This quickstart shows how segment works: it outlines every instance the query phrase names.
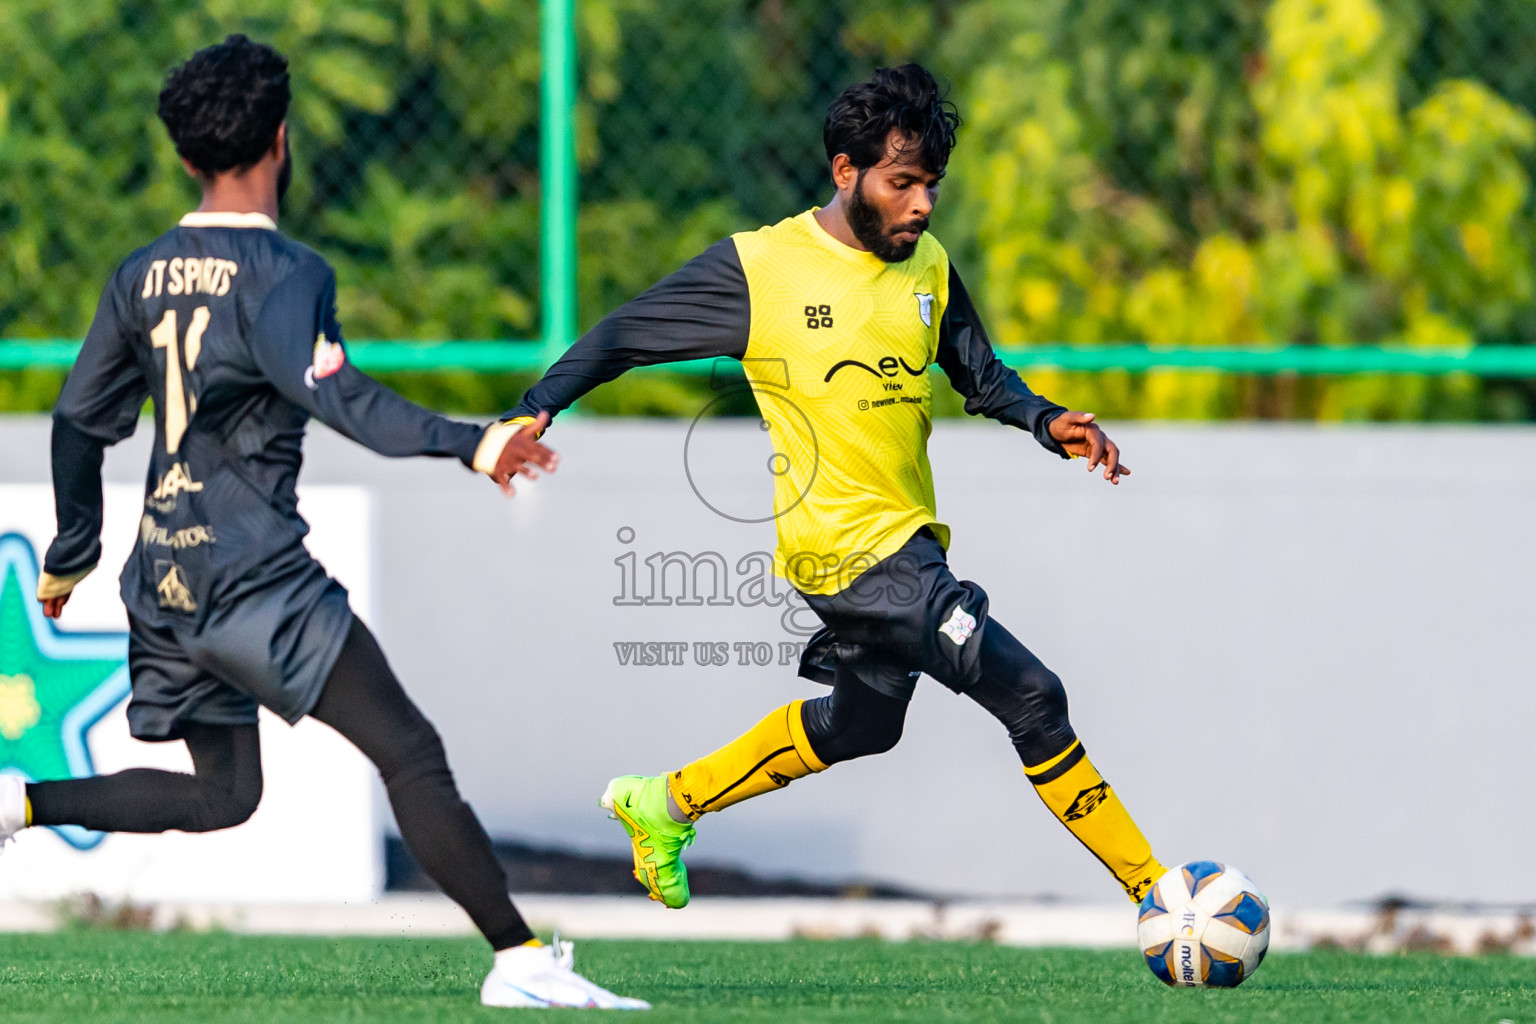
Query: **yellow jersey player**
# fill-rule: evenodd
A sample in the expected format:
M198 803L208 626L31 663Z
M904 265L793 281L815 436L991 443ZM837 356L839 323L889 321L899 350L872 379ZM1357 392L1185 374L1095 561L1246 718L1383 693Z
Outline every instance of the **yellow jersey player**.
M631 836L636 877L667 907L683 907L690 897L680 849L693 841L695 820L852 758L887 751L896 744L920 672L975 700L1004 724L1035 791L1058 819L1105 865L1135 902L1164 871L1119 799L1091 764L1068 719L1067 698L1060 679L991 616L983 588L953 576L945 560L950 530L938 520L926 444L931 428L929 367L937 362L969 411L1025 430L1060 457L1081 456L1111 484L1130 472L1091 414L1068 411L1035 394L993 352L977 313L943 247L926 230L960 120L929 71L910 63L849 87L829 108L823 136L836 195L827 206L722 241L602 321L574 345L505 418L511 424L559 414L587 391L634 366L697 358L741 359L781 464L776 481L777 567L826 625L808 644L800 674L832 685L830 695L778 707L738 739L666 776L614 778L601 799Z

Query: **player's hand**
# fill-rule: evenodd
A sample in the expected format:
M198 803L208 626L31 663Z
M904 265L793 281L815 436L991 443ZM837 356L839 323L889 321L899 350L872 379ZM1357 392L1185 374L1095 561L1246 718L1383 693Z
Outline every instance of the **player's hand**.
M525 425L509 438L498 457L491 477L508 497L516 493L511 481L515 476L521 475L533 480L538 477L538 468L551 473L558 467L559 455L537 440L550 421L550 414L545 411L540 413L533 422Z
M50 619L58 619L69 598L69 593L61 596L41 600L44 616Z
M1118 486L1121 477L1130 475L1130 469L1119 462L1119 449L1097 424L1093 413L1068 411L1056 417L1050 424L1050 434L1070 455L1087 458L1089 473L1103 465L1103 478Z

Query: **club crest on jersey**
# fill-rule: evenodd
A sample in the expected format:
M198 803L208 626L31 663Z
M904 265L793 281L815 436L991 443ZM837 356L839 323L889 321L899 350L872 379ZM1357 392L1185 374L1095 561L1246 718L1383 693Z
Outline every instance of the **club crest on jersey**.
M930 293L916 292L914 294L918 302L918 310L920 318L925 327L932 327L932 314L934 295Z
M938 632L944 635L957 646L962 646L973 634L977 625L977 620L965 611L962 606L957 604L947 620L938 627Z
M318 336L313 349L312 365L306 369L304 376L305 384L312 390L318 389L318 381L332 375L341 369L346 359L345 350L339 342L330 342L322 331Z

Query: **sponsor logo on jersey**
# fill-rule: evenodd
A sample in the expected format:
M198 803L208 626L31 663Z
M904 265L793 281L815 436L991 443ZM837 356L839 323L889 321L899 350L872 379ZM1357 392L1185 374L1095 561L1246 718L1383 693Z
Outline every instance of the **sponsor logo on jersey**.
M1079 820L1091 813L1108 798L1110 791L1109 783L1101 781L1099 784L1080 791L1063 816L1063 821L1068 822Z
M930 293L916 292L914 294L918 303L918 310L920 318L925 327L932 327L932 314L934 295Z
M977 625L977 620L965 611L962 606L957 604L946 621L938 627L938 632L944 635L956 646L962 646L973 634Z
M89 633L63 630L42 615L40 603L33 599L40 574L33 544L19 534L0 534L0 739L0 768L33 779L64 779L88 777L96 774L87 739L89 730L128 695L127 634L118 632ZM90 849L102 841L104 834L66 825L54 831L76 849Z
M157 524L151 516L145 515L141 521L141 542L146 546L152 545L180 550L215 543L215 538L212 526L199 524L172 532Z
M916 377L922 376L926 370L925 366L914 367L908 364L901 357L887 356L879 359L875 367L854 359L845 359L832 366L825 375L824 382L829 383L837 373L846 368L858 368L880 379L895 377L903 369L908 375Z
M172 562L157 560L155 563L156 575L159 579L157 586L160 607L188 613L197 611L197 605L182 577L180 567Z
M163 475L155 488L146 500L146 505L162 513L172 511L176 506L178 496L182 493L195 493L203 490L203 483L193 480L189 469L185 463L177 462Z
M317 390L319 381L338 372L344 364L346 359L344 347L338 342L331 342L322 331L318 336L313 349L312 364L306 370L304 376L305 384L312 390Z

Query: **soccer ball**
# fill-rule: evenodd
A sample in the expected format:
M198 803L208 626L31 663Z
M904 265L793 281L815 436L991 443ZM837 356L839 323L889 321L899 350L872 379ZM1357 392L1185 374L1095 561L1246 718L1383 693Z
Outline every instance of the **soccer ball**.
M1169 870L1150 889L1139 904L1138 939L1149 968L1162 982L1175 987L1235 987L1252 974L1262 961L1268 948L1270 919L1268 901L1242 871L1213 861L1194 861Z

